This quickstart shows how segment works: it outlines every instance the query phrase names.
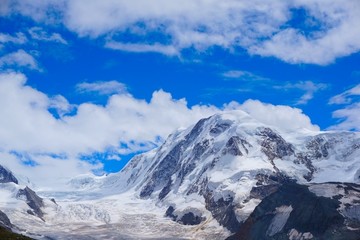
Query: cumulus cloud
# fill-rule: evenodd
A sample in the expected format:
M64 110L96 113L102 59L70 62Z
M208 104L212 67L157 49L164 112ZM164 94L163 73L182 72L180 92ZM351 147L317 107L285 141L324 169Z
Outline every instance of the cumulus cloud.
M246 112L254 118L261 122L275 127L279 129L286 130L291 130L306 129L314 131L318 131L320 130L319 126L312 124L309 117L303 113L301 109L282 105L275 105L271 104L263 103L257 100L250 100L252 99L246 101L238 107L236 103L233 107L237 108L237 107Z
M169 55L173 55L187 48L202 50L217 46L228 49L233 53L239 47L247 50L249 54L274 57L293 64L302 63L326 65L332 63L336 59L360 51L360 29L358 29L360 5L357 0L340 1L334 0L325 1L319 0L265 1L257 0L253 1L239 0L217 1L213 0L195 1L191 0L173 1L159 0L151 1L141 0L129 1L125 0L113 1L91 0L86 1L78 0L68 1L62 0L54 1L25 0L23 1L13 1L5 8L9 12L17 12L30 17L38 21L60 21L69 29L83 36L111 38L126 33L135 41L121 42L109 42L106 46L125 51L144 52L157 52ZM302 12L303 19L295 23L292 18ZM158 37L150 37L155 33Z
M41 70L39 67L37 62L32 55L29 54L25 51L21 49L20 50L8 54L1 57L0 58L0 68L9 67L15 68L19 67L24 68L28 68L34 70Z
M84 103L77 106L72 105L62 96L50 97L43 93L26 85L26 78L23 74L14 73L0 74L0 115L5 117L0 118L0 142L2 158L0 164L4 164L15 171L30 177L37 185L42 186L51 183L42 181L51 175L53 180L58 177L66 178L95 169L101 168L101 164L91 164L80 160L83 155L90 155L95 152L107 152L110 148L113 153L126 154L133 152L148 150L152 148L175 129L179 127L185 127L195 122L199 119L213 114L220 110L212 106L198 105L189 108L185 99L176 100L168 93L161 90L155 92L149 102L141 99L137 99L128 94L116 94L110 97L106 106L102 106L89 103ZM60 114L56 118L49 110L54 109L60 113L66 113L73 108L77 110L72 115ZM25 163L23 158L19 158L13 152L24 154L32 160ZM30 161L32 166L22 166ZM61 172L58 169L68 169Z
M109 95L125 93L127 92L127 88L125 84L119 82L114 80L110 81L101 81L89 83L87 82L80 83L76 85L76 88L78 92L83 93L94 93L102 95Z
M186 99L175 99L168 93L161 90L155 91L149 101L135 98L129 94L114 94L109 97L107 104L103 106L85 102L75 106L68 102L66 98L59 95L51 97L27 85L25 75L17 73L0 74L0 115L5 117L0 118L0 156L0 164L4 164L15 171L28 176L39 186L48 185L43 180L50 176L65 178L84 172L101 168L101 164L96 161L94 165L80 159L83 156L110 151L114 154L126 154L150 149L159 144L175 129L191 125L200 119L225 110L242 109L260 121L286 130L290 129L307 128L313 130L318 130L317 126L311 124L310 119L299 109L262 103L258 101L250 100L242 104L234 102L219 108L214 106L202 105L188 106ZM56 110L59 114L55 117L50 110ZM24 167L24 163L32 165ZM71 110L72 114L66 114ZM63 171L58 169L68 169Z
M291 27L278 31L267 40L257 43L249 48L250 53L258 54L264 56L273 56L290 63L310 63L324 65L331 63L338 57L346 56L359 51L360 47L360 31L355 25L360 21L360 17L357 13L360 9L360 5L358 1L349 1L345 2L337 1L329 1L325 4L321 1L306 1L300 0L295 2L294 6L304 10L307 14L306 18L310 21L309 27L314 27L314 23L318 26L318 30L307 32L303 29L299 29Z
M129 94L116 94L111 96L105 106L88 103L84 103L77 106L75 115L65 115L59 119L55 118L48 110L54 108L60 111L67 111L71 106L62 95L51 98L35 89L25 85L26 77L21 74L12 73L10 74L2 74L0 78L1 104L0 114L7 117L0 120L1 129L0 144L4 149L11 149L36 153L45 153L50 152L56 154L66 153L70 155L95 151L103 151L109 146L118 147L121 142L127 143L133 141L138 143L155 142L158 137L165 137L177 127L184 127L203 117L208 116L219 110L215 107L198 105L189 108L185 99L174 100L169 93L160 90L153 93L152 99L148 102L144 100L134 98Z

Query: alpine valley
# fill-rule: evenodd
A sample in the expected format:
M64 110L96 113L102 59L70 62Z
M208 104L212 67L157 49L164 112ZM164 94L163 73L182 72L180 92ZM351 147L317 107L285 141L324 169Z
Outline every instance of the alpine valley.
M319 131L297 128L279 128L264 123L241 111L230 111L201 120L191 127L173 132L160 147L134 157L120 172L104 176L82 175L69 180L67 191L40 191L5 167L0 167L0 227L36 239L253 239L257 240L270 239L339 239L353 240L360 239L360 154L360 133L354 132Z

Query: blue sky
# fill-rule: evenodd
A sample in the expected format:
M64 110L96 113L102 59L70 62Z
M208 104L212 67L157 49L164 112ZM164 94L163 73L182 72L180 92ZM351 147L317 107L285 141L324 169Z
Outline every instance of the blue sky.
M359 1L270 1L173 1L103 1L99 0L83 1L47 1L27 0L21 1L3 0L0 7L0 88L2 92L0 99L0 113L4 120L0 121L0 154L3 158L1 163L26 175L30 171L45 178L47 169L65 168L67 173L56 174L59 178L91 171L99 174L118 171L135 154L158 146L170 133L178 128L189 126L200 118L229 109L241 109L259 118L274 118L274 126L283 124L280 116L292 116L293 120L287 123L295 128L354 130L359 130L360 116L359 96L360 92L360 30L358 26L360 5Z

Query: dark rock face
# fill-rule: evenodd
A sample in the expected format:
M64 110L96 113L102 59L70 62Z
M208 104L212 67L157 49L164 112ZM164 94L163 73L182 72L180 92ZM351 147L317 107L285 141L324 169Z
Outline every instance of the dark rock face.
M174 208L173 206L169 206L165 214L165 216L171 218L172 220L185 225L197 225L204 221L205 219L204 217L198 216L196 215L192 212L185 213L181 218L178 218L178 216L174 214L175 209Z
M232 197L226 198L228 199L221 198L215 201L211 191L206 191L208 192L204 195L205 201L205 207L211 212L213 216L219 223L221 225L227 228L230 232L235 232L239 229L240 225L239 221L237 220L235 212L235 208L233 204L233 199Z
M211 142L207 139L201 142L196 144L193 149L194 157L194 158L199 159L209 147L210 143Z
M267 239L289 239L291 235L295 239L306 239L304 236L312 237L308 239L337 239L358 240L360 235L360 229L350 230L347 226L345 217L338 212L340 204L339 200L335 198L320 197L309 191L307 186L291 183L280 186L278 190L264 199L255 209L249 217L241 226L236 234L227 239L244 239L248 240ZM358 216L357 209L352 209L350 214L353 216ZM352 219L357 222L356 226L360 226L360 220Z
M20 240L31 240L31 238L15 233L11 230L15 229L19 229L14 225L12 224L6 214L1 211L0 212L0 239L3 240L9 240L13 239Z
M191 131L185 138L187 142L191 142L195 140L201 132L203 128L205 123L211 118L209 117L210 118L205 118L198 121Z
M158 196L159 200L162 200L171 190L172 182L170 178L168 182L166 185L159 194Z
M251 189L250 194L250 199L259 199L261 200L268 196L277 191L280 185L278 184L273 184L269 185L265 185L254 187Z
M159 164L156 169L147 183L143 188L140 193L140 197L143 198L149 197L155 189L155 188L159 186L163 186L164 184L168 183L171 178L172 175L177 171L179 167L178 165L183 147L184 141L182 141L174 147L164 158Z
M18 181L12 173L12 172L8 170L2 166L0 164L0 183L4 183L13 182L17 184L18 184Z
M177 217L178 216L174 215L174 213L175 210L173 206L169 206L165 213L165 216L170 218L174 221L175 221Z
M223 150L222 152L225 156L225 154L229 154L235 156L242 156L244 155L241 149L247 154L248 152L248 148L253 146L245 140L245 139L240 138L239 136L232 136L227 142L224 149Z
M331 143L328 141L322 136L317 136L312 139L312 140L308 142L306 146L309 150L313 158L318 159L323 158L327 158L329 154L329 150L331 146Z
M312 163L311 158L311 157L303 153L300 153L296 154L296 160L294 161L296 164L300 164L300 163L305 165L309 171L306 175L302 176L308 181L311 181L313 177L313 175L316 170Z
M28 205L33 211L33 213L42 219L43 215L43 213L41 209L44 206L43 199L38 196L34 191L27 187L24 189L20 189L17 194L17 198L21 198L21 199L25 198Z
M142 189L140 193L140 198L146 198L150 196L156 189L163 189L161 198L164 198L168 192L167 190L168 186L167 185L171 180L171 176L175 173L181 169L184 172L180 173L182 179L191 171L196 167L193 163L188 164L189 168L181 168L181 163L183 152L198 136L202 130L204 125L208 118L204 118L206 119L201 119L185 137L185 139L181 141L173 147L167 155L161 159L158 165L154 165L149 169L151 170L155 168L155 170L147 181L146 185ZM207 148L208 142L205 141L194 149L195 153L195 160L202 155Z
M204 194L206 191L206 187L208 183L208 178L201 178L203 173L206 171L206 168L205 168L202 173L199 174L198 178L193 185L191 185L187 193L185 194L189 195L194 193L198 193L200 195L204 195Z
M291 144L286 142L281 136L269 128L260 128L257 133L257 135L262 137L262 141L260 143L261 147L262 145L262 150L269 159L271 161L277 158L281 159L285 156L289 156L294 154L294 148Z
M259 199L261 200L265 198L278 190L280 186L284 183L292 182L292 180L281 174L277 173L273 175L261 174L257 174L255 178L256 180L257 178L256 186L255 186L251 189L250 194L248 198L248 200L253 199Z
M201 222L205 220L205 218L203 218L194 214L193 212L189 212L185 214L184 214L179 221L180 222L185 225L197 225L201 223Z
M10 221L6 214L1 211L0 212L0 226L10 230L12 227L13 226Z
M210 129L210 133L212 136L216 136L220 134L230 128L231 124L231 122L220 122L222 123L217 123L214 127Z

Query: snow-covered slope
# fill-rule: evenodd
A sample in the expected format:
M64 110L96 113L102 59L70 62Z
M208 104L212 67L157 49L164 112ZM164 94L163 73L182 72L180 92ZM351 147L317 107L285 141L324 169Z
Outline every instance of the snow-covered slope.
M195 215L192 220L204 220L213 217L222 225L227 226L229 230L234 230L240 222L244 221L261 200L255 198L249 199L250 193L254 187L291 180L295 180L299 183L336 181L341 182L359 182L360 162L358 157L360 153L360 133L348 132L316 132L305 129L298 129L291 131L266 125L252 118L242 111L233 111L228 113L215 115L209 118L201 120L192 127L171 134L161 147L150 152L136 156L129 163L120 173L111 175L96 182L96 186L103 191L107 189L119 193L132 190L141 199L152 199L157 205L171 207L172 213L176 220L182 222L181 218L188 213ZM224 215L228 216L225 220Z
M279 186L285 183L311 184L326 182L349 182L356 183L360 181L360 134L352 132L317 132L306 129L292 128L287 127L283 129L262 123L241 111L232 111L227 113L219 114L201 120L193 126L175 132L169 136L162 146L149 152L135 156L121 172L99 177L88 175L74 177L68 182L69 192L41 192L41 196L57 198L57 206L49 204L43 207L45 224L40 222L38 226L31 229L40 234L52 232L51 237L64 236L58 239L72 239L61 229L67 227L69 231L85 236L108 233L107 239L117 239L116 229L120 229L129 238L133 234L145 235L144 226L149 233L149 238L171 236L170 238L201 239L205 238L222 239L239 229L260 202L272 193L276 192ZM154 233L154 229L159 227L158 222L164 227L162 233ZM31 226L31 221L27 221L22 227ZM128 221L138 217L142 219L138 221Z
M144 198L157 196L161 198L165 196L167 191L174 193L184 193L195 192L204 178L213 183L222 183L230 179L235 180L240 177L261 173L282 173L301 182L317 182L334 181L355 182L359 181L360 162L358 158L360 146L360 134L352 132L315 132L304 129L299 129L292 132L286 131L265 125L253 119L245 113L240 111L233 111L226 114L219 114L199 121L196 125L185 130L173 133L161 147L148 153L136 156L129 163L120 173L107 177L101 187L111 187L123 191L135 187L139 192L139 196Z

